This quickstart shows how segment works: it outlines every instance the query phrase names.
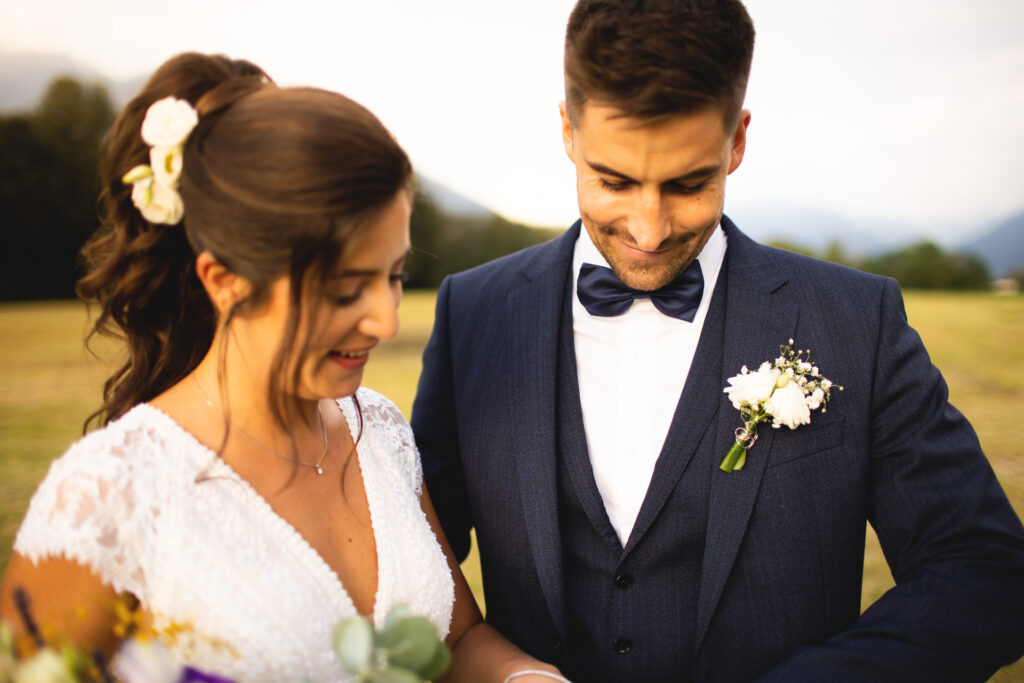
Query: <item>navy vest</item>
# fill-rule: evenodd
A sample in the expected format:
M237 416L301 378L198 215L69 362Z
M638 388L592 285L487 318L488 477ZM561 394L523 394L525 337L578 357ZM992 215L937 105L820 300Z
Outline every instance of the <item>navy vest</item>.
M563 670L571 680L588 682L692 680L698 591L705 538L711 458L695 456L685 469L653 521L623 548L607 516L590 466L581 411L573 340L570 285L563 305L559 342L557 382L557 439L559 512L562 543L567 629ZM651 482L659 476L664 460L677 457L674 447L679 438L668 437L664 445ZM721 317L709 314L704 326L711 324L720 324ZM710 438L713 430L701 425L694 427ZM650 502L646 499L636 527ZM672 424L678 430L678 414Z

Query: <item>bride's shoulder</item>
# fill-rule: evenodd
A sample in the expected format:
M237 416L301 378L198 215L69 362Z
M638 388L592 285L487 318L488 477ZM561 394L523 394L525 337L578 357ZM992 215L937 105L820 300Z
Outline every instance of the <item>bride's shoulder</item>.
M64 460L103 456L124 460L158 456L160 447L175 436L174 422L166 415L148 404L138 404L122 416L102 427L88 433L73 444L60 458Z
M170 431L164 422L167 418L151 407L142 404L133 408L123 416L81 438L52 463L46 475L33 495L15 541L15 550L33 560L50 556L63 556L89 566L106 578L118 573L102 559L113 552L112 548L139 547L135 540L151 532L165 491L170 466L164 435Z
M187 443L183 443L185 435L168 416L147 404L138 404L120 417L80 438L52 463L44 483L61 483L64 487L75 481L84 483L102 481L109 485L129 485L129 480L163 478L170 463L167 454L171 452L182 454L190 450Z
M378 453L392 463L397 463L414 489L418 489L422 475L419 458L411 428L406 418L394 402L374 390L361 386L353 397L338 400L344 411L355 411L358 405L358 414L362 430L360 438L369 437L378 447Z

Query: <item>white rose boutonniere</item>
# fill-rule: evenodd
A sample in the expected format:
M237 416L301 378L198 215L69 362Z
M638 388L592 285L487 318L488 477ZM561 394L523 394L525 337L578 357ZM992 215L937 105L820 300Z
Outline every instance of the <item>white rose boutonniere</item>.
M755 444L757 425L770 419L774 428L785 426L791 429L810 422L811 411L824 408L833 388L844 389L821 375L819 368L809 362L809 351L793 351L793 342L791 338L788 344L780 345L780 356L773 362L765 362L753 373L745 366L741 368L741 372L727 380L729 385L724 390L744 421L744 426L736 429L736 441L719 467L726 472L742 469L745 463L747 451Z

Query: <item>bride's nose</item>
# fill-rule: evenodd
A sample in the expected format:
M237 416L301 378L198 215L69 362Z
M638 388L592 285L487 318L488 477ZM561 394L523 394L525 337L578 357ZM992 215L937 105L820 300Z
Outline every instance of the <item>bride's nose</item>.
M368 336L380 339L389 339L395 337L399 328L399 323L397 311L401 296L401 287L393 286L389 281L373 285L372 290L367 293L367 305L363 315L358 324L359 331Z

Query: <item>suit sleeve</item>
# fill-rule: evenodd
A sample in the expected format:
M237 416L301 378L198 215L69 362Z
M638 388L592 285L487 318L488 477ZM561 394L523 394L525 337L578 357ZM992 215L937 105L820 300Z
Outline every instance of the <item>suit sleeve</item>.
M449 311L452 283L451 278L446 278L438 291L434 328L423 355L423 366L413 406L411 423L423 466L424 480L446 536L459 562L465 560L470 548L470 530L473 526L458 444L450 328Z
M969 423L948 401L947 386L931 362L916 332L908 326L899 288L890 280L883 295L880 330L873 373L871 426L872 472L868 504L869 521L875 529L896 584L847 629L818 646L803 648L759 681L873 680L985 681L1000 666L1014 662L1024 652L1024 529L1001 489Z

